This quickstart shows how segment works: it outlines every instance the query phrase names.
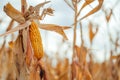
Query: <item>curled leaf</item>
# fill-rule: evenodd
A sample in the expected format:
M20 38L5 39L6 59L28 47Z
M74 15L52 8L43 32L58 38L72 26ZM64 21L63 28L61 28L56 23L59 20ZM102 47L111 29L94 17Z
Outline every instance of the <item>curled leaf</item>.
M47 1L42 3L41 3L37 5L34 7L34 11L38 12L39 15L39 9L46 4L50 2L51 1Z
M28 21L23 24L19 25L16 27L6 32L7 33L0 34L0 37L3 36L7 35L16 31L22 30L23 29L29 26L31 23L32 22Z
M51 8L47 8L46 11L47 14L51 16L53 16L54 10Z
M94 34L92 30L92 23L90 23L89 26L89 36L91 44L92 42L92 41L95 35Z
M109 22L113 13L111 8L110 10L110 14L109 12L108 16L106 12L106 18L107 22Z
M47 30L56 32L63 36L63 38L67 40L68 39L66 35L63 30L71 28L67 26L61 26L54 24L42 24L37 21L36 21L39 27L39 28Z
M104 0L98 0L99 4L98 6L97 6L84 16L77 21L80 21L87 17L91 15L99 10L100 10L100 9L102 5Z
M4 10L8 16L15 20L16 21L20 23L24 23L25 21L25 19L21 13L17 10L9 3L8 4L4 6Z
M79 16L79 15L84 7L85 7L94 1L95 0L85 0L84 4L83 4L78 13L77 16Z
M98 27L96 28L96 32L94 33L92 29L94 28L92 28L93 26L91 22L89 24L89 36L91 44L92 42L92 41L97 33L98 31Z
M88 5L94 1L95 0L85 0L85 3L82 5L81 10Z

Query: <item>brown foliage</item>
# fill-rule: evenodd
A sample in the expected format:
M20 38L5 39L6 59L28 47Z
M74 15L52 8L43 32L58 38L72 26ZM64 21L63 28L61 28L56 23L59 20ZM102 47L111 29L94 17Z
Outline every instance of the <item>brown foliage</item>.
M80 18L81 13L83 9L94 2L94 0L84 0L83 4L79 5L81 2L81 0L64 0L67 5L74 11L74 21L71 27L69 26L63 26L56 24L49 24L39 22L41 21L47 16L45 15L53 16L54 12L53 8L47 7L49 8L44 8L44 5L46 5L51 2L50 1L46 1L42 3L40 3L35 6L28 6L26 0L21 0L21 12L17 10L9 3L7 3L4 7L4 11L11 19L11 20L4 34L0 34L0 37L5 35L3 43L1 46L0 51L0 80L120 80L120 54L118 54L117 53L117 50L120 46L119 41L120 39L118 34L116 40L113 40L108 28L108 37L110 42L109 43L115 46L113 47L115 48L110 49L110 58L101 63L94 62L94 57L93 52L91 50L94 41L93 40L98 32L99 29L97 25L97 27L95 32L93 31L94 25L95 24L90 21L88 23L88 29L89 33L88 34L90 43L90 47L88 48L85 44L83 29L82 20L95 13L101 9L101 6L104 14L105 13L106 24L108 24L109 24L111 17L113 14L113 8L108 10L110 10L110 11L107 15L107 10L106 10L102 7L103 3L104 0L98 0L98 5L86 14ZM67 45L69 46L65 52L65 56L71 48L73 52L73 53L71 61L67 58L62 59L64 60L59 59L59 55L54 55L57 62L55 67L53 67L52 62L53 58L50 58L46 53L43 48L43 39L41 35L41 30L40 32L39 28L44 30L53 31L59 34L63 37L63 42L60 44L65 44L68 39L68 38L65 33L64 30L69 29L73 29L73 40L72 44L68 44ZM14 32L18 30L18 34L16 40L12 39L13 40L7 43L6 36ZM77 27L80 27L80 31L79 31L81 35L79 38L81 38L81 43L80 45L76 45L77 37ZM15 28L13 25L15 21L19 24ZM58 54L60 49L55 53ZM6 44L10 45L7 48ZM89 56L89 61L87 61L87 60ZM82 7L79 9L80 5ZM81 24L78 26L79 22ZM118 55L113 55L115 53ZM119 34L119 32L116 33Z

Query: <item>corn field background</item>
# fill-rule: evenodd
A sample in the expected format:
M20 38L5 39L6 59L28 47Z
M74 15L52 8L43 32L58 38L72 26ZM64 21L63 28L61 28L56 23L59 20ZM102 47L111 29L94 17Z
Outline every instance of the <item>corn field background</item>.
M49 0L51 1L45 0L0 0L0 58L0 80L120 80L120 27L120 0Z

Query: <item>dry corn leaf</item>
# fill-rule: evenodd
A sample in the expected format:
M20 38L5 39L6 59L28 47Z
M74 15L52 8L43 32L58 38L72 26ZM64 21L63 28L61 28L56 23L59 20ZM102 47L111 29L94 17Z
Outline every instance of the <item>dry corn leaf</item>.
M30 40L29 33L30 32L26 30L23 34L24 37L22 38L25 39L23 38L28 39L25 41L28 41L23 43L26 44L26 48L27 46L26 51L26 64L29 66L33 57L34 52L33 51L32 46ZM24 35L24 33L27 33L27 35ZM24 47L25 47L25 46L24 45Z
M3 50L4 50L6 41L5 39L0 49L0 55Z
M63 28L59 26L52 25L48 24L44 24L46 25L42 24L40 25L44 26L43 25L46 27L45 29L44 27L44 29L57 32L58 33L63 36L64 39L68 40L67 36L66 35L63 30L65 28ZM47 27L47 26L48 26L49 27Z
M76 77L76 73L79 71L76 71L76 66L74 60L71 65L72 72L71 79L74 80Z
M79 58L80 63L86 63L86 59L87 51L86 47L82 46L80 47L76 45L75 44L75 49L77 53L77 57Z
M60 29L61 29L65 30L70 28L72 27L65 26L61 26L54 24L40 24L40 28L43 29L52 31L56 31Z
M94 1L95 0L85 0L85 2L82 6L80 10L80 11L85 7Z
M25 13L27 10L27 4L26 0L21 0L21 9L22 13Z
M35 12L36 11L39 15L39 12L40 8L44 6L46 4L50 2L51 1L47 1L42 3L41 3L37 5L33 8Z
M3 80L9 80L7 79L11 80L15 80L16 76L15 72L16 72L14 63L13 54L11 49L6 50L6 47L3 46L4 49L1 50L4 52L0 53L0 80L2 79ZM13 69L14 69L14 70L13 71Z
M40 12L40 8L44 6L46 4L50 2L51 1L47 1L42 3L41 3L35 6L36 7L30 6L29 9L25 12L24 16L26 20L31 19L36 19L39 20L37 19L41 20L44 15L47 14L47 11L46 14L44 9ZM49 15L50 13L48 11ZM41 13L40 15L38 14ZM51 8L51 10L52 10L52 9Z
M76 68L76 78L77 80L82 80L83 79L83 72L82 72L82 69L81 66L79 66L77 64L75 64L76 66L75 68ZM76 63L76 62L75 62Z
M27 67L26 66L25 60L24 47L22 43L23 40L22 35L19 35L14 43L13 47L13 51L15 56L15 61L17 69L17 73L18 71L17 75L17 77L18 75L17 80L25 80L26 77L27 79L28 74L26 70Z
M53 16L54 10L53 9L49 7L49 8L46 9L47 16L48 15Z
M47 30L56 32L63 36L63 38L67 40L68 39L66 35L63 30L71 28L67 26L61 26L54 24L42 24L37 21L36 23L38 24L39 28Z
M94 33L92 29L93 26L91 22L89 24L89 37L91 44L92 42L92 41L97 33L98 31L98 27L96 28L96 32Z
M110 56L111 59L117 59L119 57L117 56Z
M79 16L79 14L80 14L82 9L94 1L95 0L85 0L84 4L82 6L79 11L77 15Z
M77 57L80 57L80 46L79 48L76 44L75 46L75 48L77 55Z
M75 72L76 76L76 79L78 80L78 76L80 72L79 69L80 67L74 63L76 74Z
M15 42L11 41L8 43L10 48L12 49L14 44L14 43Z
M30 74L30 80L41 80L39 74L39 72L35 70L33 70Z
M79 72L78 76L78 80L82 80L83 78L82 72Z
M87 66L85 66L84 75L85 73L86 79L87 80L92 80L92 77L89 71Z
M89 16L100 10L100 9L102 5L104 0L98 0L99 4L98 6L97 6L84 16L77 21L80 21Z
M92 23L89 23L89 36L91 44L92 42L92 41L95 35L92 30Z
M64 0L69 7L74 10L74 8L68 0Z
M112 9L110 9L110 12L108 16L106 13L106 18L107 22L109 22L112 15Z
M27 27L27 28L22 30L22 35L21 33L22 37L22 38L24 49L25 55L27 51L27 40L28 36L27 38L28 34L28 29L30 27Z
M19 25L16 27L6 32L7 33L0 34L0 37L3 36L7 35L16 31L22 30L23 29L29 26L31 23L32 22L28 21L23 24Z
M13 27L14 21L13 19L12 19L9 24L6 30L7 31L8 31Z
M16 21L20 23L24 23L25 21L25 19L21 13L17 10L9 3L8 4L4 6L4 10L8 16L15 20Z
M74 63L76 71L76 79L79 80L83 79L84 75L83 74L83 66L80 62L76 61L74 61Z
M19 54L23 53L22 48L22 43L21 45L22 40L20 35L19 35L13 45L13 51L16 53L21 53Z

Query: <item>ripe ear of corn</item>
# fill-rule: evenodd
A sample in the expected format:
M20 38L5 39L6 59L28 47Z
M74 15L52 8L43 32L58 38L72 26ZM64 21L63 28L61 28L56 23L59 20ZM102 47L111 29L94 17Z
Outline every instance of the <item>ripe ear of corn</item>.
M41 37L40 32L37 25L33 20L31 24L29 27L29 34L32 46L34 52L34 56L38 59L41 59L42 58L44 54L43 49L42 41Z

